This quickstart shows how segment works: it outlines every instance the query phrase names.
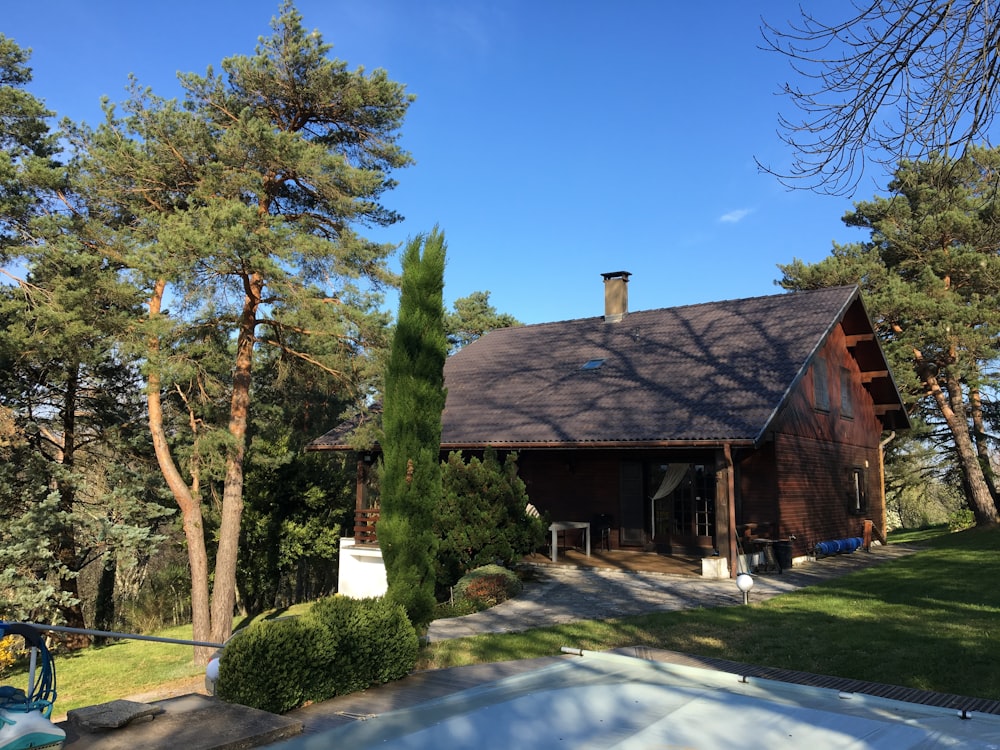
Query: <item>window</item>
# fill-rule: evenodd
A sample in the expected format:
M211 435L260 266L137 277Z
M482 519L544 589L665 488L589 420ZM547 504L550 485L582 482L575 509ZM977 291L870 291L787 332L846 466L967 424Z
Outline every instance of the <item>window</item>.
M672 532L677 535L686 536L712 537L715 533L715 474L703 465L692 465L672 494Z
M817 355L814 362L813 371L814 397L814 409L821 411L828 412L830 408L830 404L827 367L826 358Z
M850 475L850 506L849 511L854 514L861 514L865 513L867 509L865 471L860 468L852 468Z
M840 417L847 419L853 419L854 414L853 409L851 370L842 367L840 375Z
M600 368L603 364L605 360L603 359L591 359L581 366L580 370L595 370Z

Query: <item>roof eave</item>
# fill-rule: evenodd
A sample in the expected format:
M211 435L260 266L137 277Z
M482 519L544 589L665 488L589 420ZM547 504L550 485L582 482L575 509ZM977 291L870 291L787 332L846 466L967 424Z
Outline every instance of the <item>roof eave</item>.
M482 450L488 448L511 450L544 449L549 450L633 449L682 448L718 448L726 445L735 446L752 446L755 442L753 438L723 438L719 439L617 441L612 440L576 441L512 441L485 443L481 442L441 443L441 450Z
M720 448L727 445L734 447L753 447L757 442L752 438L725 438L721 439L617 441L527 441L475 442L471 441L442 443L440 447L442 451L484 450L490 448L505 450L581 450L604 449ZM362 449L344 444L320 445L312 443L304 449L311 452L350 452L380 451L380 446L376 445Z

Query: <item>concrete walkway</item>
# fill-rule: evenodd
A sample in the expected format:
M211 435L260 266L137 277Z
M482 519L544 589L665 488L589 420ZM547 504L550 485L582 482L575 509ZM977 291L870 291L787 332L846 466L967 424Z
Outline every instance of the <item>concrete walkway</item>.
M434 621L428 630L428 641L433 642L488 633L508 633L588 619L608 619L648 613L742 604L742 595L731 579L718 580L689 576L649 573L637 573L605 569L538 566L539 580L526 583L524 591L515 598L482 612L466 616ZM915 552L913 548L894 545L873 547L871 552L862 551L801 562L783 573L756 574L750 601L759 601Z

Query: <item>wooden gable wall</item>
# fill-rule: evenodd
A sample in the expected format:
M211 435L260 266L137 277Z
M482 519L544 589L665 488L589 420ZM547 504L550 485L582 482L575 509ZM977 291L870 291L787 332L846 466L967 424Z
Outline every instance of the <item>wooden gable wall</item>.
M874 519L881 528L884 517L879 444L883 428L870 395L862 383L862 375L848 347L844 329L837 325L779 414L770 436L773 447L773 476L760 477L761 486L776 493L777 537L796 536L796 554L804 554L819 542L862 535L864 519ZM745 475L742 487L746 490L749 508L764 500L753 483L753 474ZM855 510L856 481L860 481L865 507L860 511ZM827 384L825 400L821 381L824 375Z

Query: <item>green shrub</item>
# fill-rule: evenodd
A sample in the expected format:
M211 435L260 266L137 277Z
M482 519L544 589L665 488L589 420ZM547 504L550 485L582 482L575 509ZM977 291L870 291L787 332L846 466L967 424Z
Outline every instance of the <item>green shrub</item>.
M328 634L297 618L284 618L279 620L257 622L236 633L223 649L216 692L221 699L275 713L282 713L302 704L312 677L312 661L314 653L329 650Z
M419 645L418 639L403 607L380 598L358 600L345 597L332 597L316 602L307 617L323 630L340 637L340 644L332 660L318 666L322 678L317 680L315 694L311 696L311 700L320 700L361 690L373 685L401 678L410 672L415 664Z
M359 600L337 596L318 601L305 616L254 623L236 634L223 651L216 692L225 700L277 713L285 712L308 701L322 701L403 677L414 668L419 645L417 636L402 606L381 598Z
M446 619L463 616L476 613L483 608L473 601L465 599L455 599L451 601L439 602L435 608L435 619Z
M310 612L310 617L327 629L341 632L343 638L339 666L342 671L352 673L352 684L338 689L338 693L349 692L403 677L411 671L416 661L419 641L403 607L383 598L357 600L344 597L332 597L317 603Z
M950 531L954 532L964 530L975 526L975 517L973 511L968 508L962 508L952 512L949 516L948 523Z
M499 565L491 564L474 569L461 578L455 586L454 593L456 601L469 601L474 602L476 611L490 607L517 595L522 590L523 585L516 573Z
M542 520L527 514L526 507L529 501L523 481L517 475L516 454L508 454L501 465L494 450L487 449L482 459L473 456L466 463L459 452L451 453L442 468L443 498L436 512L435 525L439 535L436 577L438 599L445 599L451 587L468 571L493 562L508 566L544 543L546 525Z

